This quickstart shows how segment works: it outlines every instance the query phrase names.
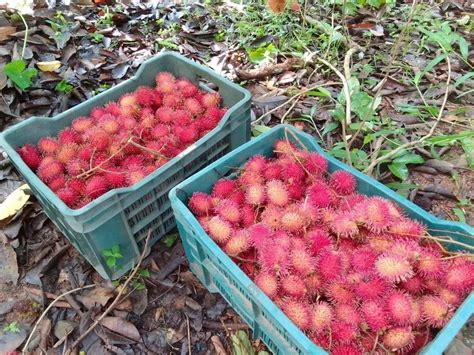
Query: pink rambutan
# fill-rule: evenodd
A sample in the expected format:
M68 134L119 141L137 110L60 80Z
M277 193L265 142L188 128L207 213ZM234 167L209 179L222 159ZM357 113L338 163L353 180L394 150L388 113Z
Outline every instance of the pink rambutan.
M353 302L355 297L354 293L350 284L344 280L333 278L337 280L329 282L330 283L326 284L325 293L328 299L335 303L349 303Z
M115 102L110 102L104 106L104 111L109 114L113 116L118 116L121 114L121 110L119 105Z
M310 310L311 321L311 325L312 329L316 332L321 332L329 329L331 322L332 322L334 313L333 308L329 303L324 301L321 301L313 304Z
M353 342L352 342L348 344L338 344L334 346L331 350L331 354L334 355L362 355L363 353L359 345ZM299 11L299 4L296 2L292 4L292 8L297 8L298 10L294 11ZM296 3L297 7L294 6Z
M279 286L278 285L278 280L276 276L272 273L263 271L264 272L260 272L255 278L254 281L257 286L269 297L272 298L276 296L278 291Z
M385 308L390 318L395 324L400 325L406 325L410 323L412 310L413 299L408 295L400 291L394 291L385 297Z
M204 94L201 98L202 105L207 108L213 107L217 107L220 105L221 99L219 93L215 92L213 93L208 93Z
M444 279L446 286L450 289L462 295L466 292L471 291L474 287L474 263L470 262L466 263L461 263L457 265L453 262L454 267L452 265L449 267Z
M103 107L96 107L91 110L90 115L89 115L92 120L92 121L96 122L99 119L105 114L107 113Z
M366 245L358 248L354 250L351 256L351 265L355 271L364 273L369 271L373 269L375 261L379 255L373 249Z
M390 289L390 285L386 281L381 278L373 276L368 279L364 280L355 285L355 294L360 298L364 300L371 300L380 298L385 296Z
M319 272L324 279L330 281L328 280L333 280L337 278L342 274L344 269L343 262L341 254L337 251L332 250L328 248L326 248L319 253L318 260L318 266Z
M304 280L308 293L308 296L313 297L314 297L321 293L323 283L321 278L317 273L313 272L311 274L307 276Z
M119 169L120 168L115 168L104 173L104 176L108 183L111 188L118 188L122 187L127 186L127 176L126 172Z
M270 228L266 225L262 223L252 225L249 229L250 235L250 240L253 246L257 248L258 249L262 248L265 244L270 238L272 234L272 232Z
M321 347L325 349L329 349L331 344L331 340L329 336L329 332L328 331L324 331L322 332L311 332L309 335L311 340L316 344Z
M288 204L289 200L289 195L287 190L285 186L282 181L276 180L272 180L266 183L266 189L268 202L272 203L278 206L284 206Z
M41 152L46 155L50 155L55 154L59 147L59 143L58 142L55 138L49 137L42 137L38 142L38 147Z
M305 167L308 172L315 175L320 176L327 171L328 167L328 163L326 159L321 154L314 152L307 152L303 154L304 159Z
M163 83L174 83L176 79L174 75L169 72L160 72L156 75L155 79L156 83L158 86Z
M261 213L260 218L262 222L273 229L278 229L281 225L281 221L282 213L281 211L278 207L270 205Z
M187 111L183 110L176 110L174 115L174 119L175 125L184 127L189 125L193 122L193 118L192 117Z
M332 322L331 326L331 330L332 340L337 343L349 343L357 338L357 329L356 325L347 323L337 319Z
M232 255L238 255L248 250L251 246L250 242L249 233L247 230L239 230L232 236L226 244L224 248L227 254Z
M377 332L388 327L389 325L389 321L386 313L380 301L372 300L368 300L363 302L360 308L361 313L363 319L370 329Z
M406 218L402 218L395 221L389 228L388 233L395 237L404 238L410 238L417 239L424 235L426 231L423 225L418 222L411 219Z
M243 168L246 171L252 171L260 174L264 173L265 170L267 166L267 162L265 157L261 155L255 155L246 162Z
M410 278L399 284L399 287L407 292L412 295L419 295L423 293L424 289L423 279L419 276L418 275L414 275L414 276Z
M375 269L379 276L390 282L399 282L404 281L413 276L413 271L411 266L408 260L402 256L391 254L381 254L377 259L375 263Z
M108 117L104 117L100 120L99 124L102 129L107 133L112 135L117 133L119 131L120 127L119 123L117 122L113 116L109 115L106 116Z
M78 135L72 128L68 127L60 131L58 135L58 140L60 145L64 145L74 143L80 143L80 139Z
M301 298L305 296L307 292L306 286L303 279L297 275L293 275L289 274L282 277L280 281L282 287L282 291L287 295L296 298Z
M130 186L136 184L148 175L145 171L143 167L136 167L138 168L133 168L128 171L127 178L128 183Z
M72 129L77 132L82 134L83 133L87 131L92 125L92 120L86 117L79 117L72 121Z
M227 111L227 109L221 109L217 107L209 107L211 108L207 108L205 112L205 116L206 116L213 120L216 124L220 121Z
M47 161L45 158L40 164L37 171L39 178L45 182L49 182L64 172L64 167L62 164L55 160L51 161Z
M34 146L30 144L25 144L25 145L18 149L17 151L20 156L27 166L31 168L32 170L36 170L39 166L41 162L42 159L39 150Z
M81 159L73 158L73 159L66 163L66 170L70 176L76 176L89 169L89 164L85 161Z
M65 187L66 183L66 177L62 174L60 174L49 182L48 185L48 186L51 190L55 192L64 187Z
M218 180L217 180L213 187L212 191L212 195L213 197L226 198L233 193L236 188L236 185L234 180L232 180L223 178Z
M382 342L385 348L391 351L400 351L409 350L413 346L414 340L414 334L411 327L395 327L387 330L384 334L382 338Z
M262 185L265 183L263 176L259 173L254 171L247 170L243 170L241 174L239 176L237 180L239 185L244 189L245 189L249 186L257 184Z
M266 166L263 172L262 172L265 179L266 180L271 180L278 179L281 175L281 168L278 162L274 161L266 164Z
M307 220L307 225L311 224L315 224L319 222L321 218L321 216L320 209L309 203L305 200L305 201L300 202L295 205L295 209L303 216L303 218Z
M441 288L436 291L437 295L447 303L452 306L456 307L460 305L462 301L462 299L459 294L453 291L448 288Z
M315 266L316 262L315 260L307 250L303 248L294 248L290 254L291 263L294 270L299 274L305 276L309 274L314 271Z
M176 86L183 96L184 97L186 98L194 96L198 93L198 89L196 85L195 85L191 82L185 79L181 79L176 81Z
M123 115L118 117L117 121L120 125L125 131L134 131L137 129L138 123L132 116L127 115Z
M343 170L337 170L330 175L329 184L338 194L342 195L346 195L351 194L355 191L356 185L356 181L353 175Z
M56 159L61 163L66 164L72 160L77 156L78 146L77 144L73 143L67 143L67 144L60 146L56 153Z
M108 191L108 183L106 179L104 177L100 176L93 176L86 182L85 193L88 196L93 199L97 198L102 195Z
M336 235L342 237L352 237L358 234L358 227L356 222L353 216L349 213L337 213L335 216L333 221L331 221L330 226L331 231Z
M283 229L289 232L298 232L303 230L306 225L306 222L302 214L296 209L291 208L292 207L288 208L283 212L281 219L281 225Z
M247 187L246 194L246 202L251 205L260 205L264 203L266 198L265 191L265 187L260 184L256 183Z
M199 101L194 98L186 98L188 99L184 100L183 106L191 115L195 116L199 116L204 110L204 109L199 102Z
M311 203L317 207L323 208L331 205L332 201L332 194L330 189L325 183L320 181L316 181L316 182L308 187L307 192L308 198Z
M151 131L151 135L153 138L158 140L159 139L169 134L169 127L163 124L158 124L153 127Z
M210 219L208 223L209 233L212 239L219 243L223 243L227 242L230 238L233 232L232 227L227 221L218 216L215 216Z
M334 244L334 240L333 239L326 230L322 229L314 229L307 233L307 238L309 242L310 248L312 255L316 256L321 250Z
M240 208L241 218L241 225L244 227L249 227L254 224L255 224L256 220L256 213L252 206L248 205L244 205Z
M80 194L84 192L85 190L86 185L84 180L80 179L74 178L72 179L71 179L67 182L67 186L75 191Z
M282 179L290 184L302 182L305 177L306 174L304 170L301 165L292 161L289 160L284 162L281 165L281 175Z
M198 138L198 132L194 126L192 125L191 125L187 127L176 127L175 129L175 133L180 142L186 143L190 143L195 142Z
M172 109L176 109L182 105L182 97L177 93L171 93L169 94L165 94L162 99L162 103L163 107L171 108Z
M390 254L399 255L405 257L409 262L414 263L420 256L422 249L419 244L419 243L413 240L396 240L396 242L391 245L388 251Z
M358 325L361 321L361 317L359 312L352 304L346 303L337 303L334 308L335 312L336 319L341 320L347 323Z
M296 149L296 147L292 141L287 140L281 139L283 140L277 140L274 145L274 151L277 155L278 157L282 157L287 155L291 155L295 153Z
M301 199L303 196L305 192L305 191L302 185L298 183L294 183L292 184L288 184L287 187L288 192L290 197L290 199L297 200Z
M289 266L288 253L288 248L284 246L273 243L268 239L259 249L259 261L262 266L263 270L271 271L279 275L284 275L288 273Z
M367 196L361 194L355 193L353 193L349 195L342 198L341 199L338 208L342 211L350 211L358 204L366 200Z
M155 116L158 121L164 124L169 124L174 121L174 111L171 109L167 107L159 107L155 112Z
M78 193L74 190L70 188L64 187L66 188L59 189L56 193L59 198L68 206L70 207L74 205L77 201L79 197Z
M216 209L217 209L218 214L226 220L231 223L238 223L240 219L240 212L239 207L235 202L228 200L222 200L221 202Z
M284 304L283 309L284 312L293 323L299 328L303 330L309 329L311 325L310 309L309 305L303 302L294 300L290 300Z
M135 92L136 101L139 105L144 106L149 106L154 105L155 101L155 90L150 87L142 86L138 88L137 88Z
M119 100L119 105L121 109L121 112L124 113L122 109L127 108L134 111L129 113L131 113L135 112L138 108L136 96L133 94L126 94L122 96L121 96Z
M111 141L111 138L109 134L103 130L98 128L94 129L92 129L87 132L86 133L89 143L98 151L106 151Z
M391 215L388 207L387 200L379 197L372 197L355 206L355 209L360 216L361 222L365 224L368 229L373 232L378 233L385 231L392 225L393 219Z
M422 316L421 312L421 308L420 304L417 299L412 299L412 310L410 320L410 325L414 327L418 326L421 320Z
M368 244L375 252L380 253L381 253L387 250L393 245L394 241L393 239L388 237L382 236L373 236L367 240Z

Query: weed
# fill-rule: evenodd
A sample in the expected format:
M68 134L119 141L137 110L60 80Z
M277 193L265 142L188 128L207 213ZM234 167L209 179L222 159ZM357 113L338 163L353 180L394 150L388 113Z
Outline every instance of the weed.
M121 245L115 244L111 249L107 249L103 250L102 255L106 258L106 262L108 266L112 268L116 267L117 261L118 260L124 257L121 253L120 246Z
M14 321L6 325L3 329L4 332L9 333L19 333L21 331L19 327L18 326L16 321Z
M64 79L63 79L55 86L55 90L64 94L67 94L71 92L74 88L74 86L70 84Z

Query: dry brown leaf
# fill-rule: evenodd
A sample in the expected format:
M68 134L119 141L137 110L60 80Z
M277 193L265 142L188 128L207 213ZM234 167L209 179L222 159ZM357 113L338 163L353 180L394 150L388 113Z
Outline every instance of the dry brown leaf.
M0 28L0 41L3 41L8 39L10 35L16 32L16 27L10 26L3 26L1 27Z
M91 290L84 295L77 295L77 299L82 303L89 309L93 307L98 305L105 306L110 299L114 296L114 290L102 287L98 287Z
M105 327L109 329L114 332L133 340L140 341L140 335L136 327L132 323L121 318L117 317L109 316L111 317L104 317L100 323Z
M227 355L227 353L220 339L217 335L215 335L210 338L213 345L215 349L216 353L216 355Z
M46 72L51 72L56 70L60 68L61 64L61 62L57 60L53 60L55 61L43 62L37 62L36 64L41 71Z

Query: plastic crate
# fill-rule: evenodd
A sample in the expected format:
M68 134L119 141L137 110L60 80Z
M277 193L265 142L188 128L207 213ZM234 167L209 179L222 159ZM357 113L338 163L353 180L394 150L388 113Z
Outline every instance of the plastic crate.
M472 244L473 240L465 235L474 235L474 229L466 224L442 220L428 213L380 183L362 173L327 155L319 146L311 136L287 125L279 125L228 154L178 185L170 191L170 198L178 228L191 269L205 286L212 292L219 292L247 323L253 330L255 337L261 338L273 353L282 355L293 354L327 354L324 350L316 345L286 317L283 313L220 248L206 233L187 207L187 202L194 191L210 192L214 183L217 179L235 174L235 168L241 166L253 155L260 154L269 157L273 155L274 142L285 137L299 145L300 141L308 150L320 152L329 160L329 171L341 169L348 171L356 177L359 192L369 195L378 195L393 201L405 210L409 216L425 224L433 235L447 235L465 243ZM421 354L441 354L474 311L474 292L471 292L450 321L423 350Z
M139 258L143 248L144 240L151 228L150 247L162 236L175 227L175 222L168 196L170 189L184 179L250 139L250 92L222 77L213 71L173 52L168 52L156 56L143 63L134 77L52 118L32 117L6 130L0 137L0 142L16 168L23 176L48 216L68 239L104 278L115 279L127 272ZM140 85L155 86L155 74L163 71L171 72L177 77L184 77L199 85L201 89L211 91L208 82L215 86L228 110L218 126L159 169L131 187L112 190L80 209L70 209L46 186L22 160L15 149L27 143L36 143L41 137L55 135L63 128L69 126L76 117L86 115L94 108L116 100L125 93L134 91ZM102 254L103 250L111 248L119 244L123 258L118 259L115 267L109 268Z

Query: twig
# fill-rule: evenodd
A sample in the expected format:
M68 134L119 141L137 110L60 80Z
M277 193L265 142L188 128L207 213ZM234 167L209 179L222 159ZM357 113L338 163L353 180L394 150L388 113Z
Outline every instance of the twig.
M370 354L372 354L370 355L374 354L377 347L379 335L379 333L377 332L375 340L374 339L374 344Z
M291 106L288 109L282 117L281 119L281 123L284 123L284 121L286 117L292 110L296 105L298 103L299 99L298 97L297 99L295 99Z
M187 331L188 349L188 354L191 355L192 355L191 340L190 329L189 318L185 313L187 327Z
M438 238L431 236L424 236L424 238L436 241L449 243L458 245L471 250L474 250L474 247L464 243L456 241L450 238L448 239Z
M102 314L99 318L97 318L91 326L84 332L74 342L68 350L68 354L69 353L78 346L81 341L99 324L101 320L111 312L119 301L122 301L121 298L122 295L127 288L128 284L133 280L135 275L138 271L143 260L146 254L149 240L151 235L152 230L150 229L146 238L142 253L139 259L137 264L125 282L112 303L109 306Z
M160 157L163 158L167 158L161 154L160 153L159 151L156 151L149 148L143 146L133 140L133 137L132 137L129 142L132 145L149 153Z
M350 62L352 55L360 48L357 46L355 46L351 48L346 52L344 60L344 67L343 65L344 70L344 74L347 81L351 78L350 66Z
M22 350L23 353L27 352L28 346L39 324L43 319L46 315L49 310L62 298L65 296L81 290L91 288L97 286L95 285L87 285L85 286L79 287L66 292L60 295L50 303L46 309L43 312L36 322Z
M24 17L21 13L22 12L18 11L17 12L23 23L25 27L25 32L23 45L22 50L21 59L25 58L24 57L28 35L29 28L27 23Z
M401 151L411 147L416 146L422 143L433 135L442 117L447 101L449 94L449 86L451 79L451 63L448 55L446 58L448 69L448 75L446 83L446 88L442 104L439 113L435 122L431 128L428 134L418 140L414 141L401 145L395 149L383 156L378 158L371 163L363 172L370 175L377 164L392 157L396 155Z

